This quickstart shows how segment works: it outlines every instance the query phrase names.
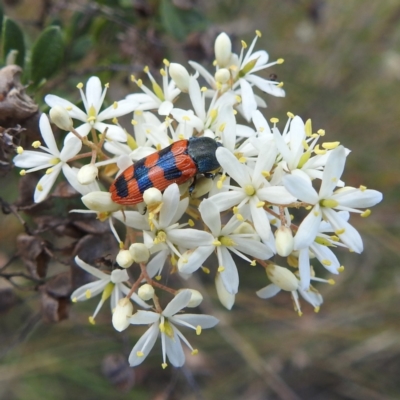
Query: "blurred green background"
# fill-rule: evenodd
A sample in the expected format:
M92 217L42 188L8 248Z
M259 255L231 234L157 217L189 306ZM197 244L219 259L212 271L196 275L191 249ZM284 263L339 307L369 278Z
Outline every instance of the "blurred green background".
M190 357L182 370L160 369L160 352L157 346L143 365L132 372L123 362L137 338L131 331L118 334L109 324L108 309L103 310L95 327L87 325L87 317L95 307L96 301L73 308L69 320L53 325L40 322L35 293L18 293L18 305L0 316L0 399L7 399L188 399L333 399L400 399L400 275L399 271L400 127L400 1L349 0L175 1L181 13L177 18L171 1L162 1L8 0L3 2L5 14L14 19L24 31L28 45L49 22L61 25L68 48L65 61L57 74L32 94L41 107L45 93L63 95L73 101L77 99L76 83L94 74L111 83L108 99L112 101L138 89L127 78L147 65L159 70L163 57L186 64L188 58L212 62L214 36L224 30L234 39L236 53L240 50L240 38L250 42L256 28L263 32L256 49L267 49L272 59L284 57L285 63L264 73L265 78L272 72L285 83L286 99L268 97L264 116L279 118L283 128L287 110L313 121L313 130L326 129L326 141L338 140L351 150L343 179L350 186L365 185L383 192L384 199L366 220L352 216L352 223L363 235L365 250L361 255L343 253L339 256L346 268L334 286L318 285L325 301L318 315L304 302L301 319L293 311L289 296L283 293L267 301L259 300L254 293L264 281L264 274L240 268L241 289L231 313L219 306L211 280L195 281L194 285L207 286L210 298L206 300L205 311L211 313L211 301L221 322L217 330L205 331L201 337L187 336L200 351L198 357ZM0 219L0 265L4 264L15 250L14 237L23 229L12 214ZM11 202L16 194L16 173L11 173L5 182L1 194Z

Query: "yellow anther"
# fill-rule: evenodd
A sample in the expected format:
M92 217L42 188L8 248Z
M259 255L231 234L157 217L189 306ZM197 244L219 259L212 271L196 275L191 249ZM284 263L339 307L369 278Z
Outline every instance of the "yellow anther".
M274 117L270 119L270 122L274 124L278 123L279 121L279 119Z
M345 228L341 228L343 229L338 229L334 231L336 235L343 235L341 234L345 233Z
M248 184L246 186L245 184L244 190L247 196L253 196L255 193L256 192L253 186L254 185Z
M147 66L146 65L143 69L143 70L146 74L149 73L149 67Z
M364 191L368 188L366 186L362 185L360 185L359 188L361 191Z
M118 124L118 120L115 116L112 120L112 121L114 124Z
M24 150L22 146L18 146L16 150L17 154L22 154Z
M238 220L243 222L244 221L244 217L239 213L238 213L235 215Z
M185 121L190 121L190 117L186 115L181 118Z
M282 81L276 85L278 88L282 88L284 86L284 82Z
M131 81L134 82L136 81L135 75L132 74L130 77Z
M326 259L325 259L321 261L322 264L326 266L328 266L332 265L332 262L330 260Z
M311 210L312 206L310 205L308 206L305 207L305 208L307 211Z
M314 308L314 312L317 313L320 311L320 307L318 306Z
M164 69L160 69L160 73L162 77L163 75L163 77L167 76L167 74L165 70Z
M136 353L137 357L143 357L144 355L145 354L141 351L137 351Z
M95 320L93 316L90 316L88 319L88 320L91 325L95 325Z
M197 325L196 328L196 335L200 335L202 331L202 329L200 325Z
M320 201L320 205L323 207L330 208L334 208L338 206L339 205L338 201L337 201L333 199L324 199Z
M242 101L242 97L239 95L237 95L236 94L235 99L237 103L241 103Z
M212 66L217 66L217 60L214 60L212 64L214 65Z
M109 83L107 83L103 86L106 86L104 87L108 89L110 87Z
M82 89L84 85L83 84L82 82L81 82L77 84L77 88L80 89Z
M151 132L151 128L150 130L149 128L145 130L146 134L150 134Z
M20 176L25 176L26 174L26 170L21 170L19 173Z
M260 31L258 30L255 31L255 32L258 37L261 37L262 35Z
M114 101L113 106L114 109L117 109L118 107L118 102L116 101Z
M273 225L275 225L277 223L277 219L275 218L273 219L269 222Z
M45 173L48 175L53 172L54 169L52 168L48 168Z
M318 217L319 216L319 212L316 210L315 209L313 213L314 215L314 216Z
M250 264L250 266L256 266L256 260L252 260Z
M295 257L291 255L290 254L287 258L288 265L293 268L298 268L299 262L298 263L298 258Z
M222 272L226 269L222 266L219 266L217 270L219 271L217 272Z
M209 89L208 88L204 86L203 87L202 86L200 90L202 91L200 92L205 92Z
M212 244L215 246L221 246L221 242L218 240L214 240Z
M134 112L136 113L135 114L139 116L143 115L143 111L142 110L138 110Z
M178 137L180 140L184 140L185 138L183 134L179 134Z
M163 62L165 66L169 67L170 65L170 61L169 63L168 59L163 59Z
M247 43L243 40L241 40L241 44L244 49L247 48Z
M308 143L304 140L303 139L302 144L303 148L306 150L310 149L309 148L309 147Z
M201 268L204 273L209 274L210 274L210 269L206 267L202 266Z
M333 234L330 238L332 241L337 242L340 240L338 236L334 235Z
M32 143L32 147L37 148L39 148L41 146L41 142L39 141L35 141Z
M319 129L317 132L319 136L323 136L321 137L325 136L325 130L323 129Z
M72 300L73 303L76 303L77 302L77 298L75 296Z
M193 349L191 353L191 355L197 355L198 353L198 349Z
M265 178L270 178L271 176L271 175L269 171L264 171L266 170L262 171L261 170L261 175Z
M290 112L287 112L287 116L290 118L294 118L294 114Z
M290 218L292 222L294 219L294 215L292 214L290 214Z
M167 363L162 363L161 365L164 370L168 365Z
M340 144L340 142L338 141L334 142L326 142L322 144L322 146L324 149L331 150L337 148Z
M67 111L71 111L73 109L72 106L67 106L66 109Z
M221 133L222 132L225 130L226 124L225 122L221 124L218 129Z
M39 191L43 191L43 186L40 184L37 185L37 190Z
M371 210L369 209L365 210L362 214L361 212L361 217L365 218L369 216L371 214Z
M279 58L277 61L277 64L283 64L284 63L284 59L283 58Z
M300 318L303 314L299 309L298 311L298 315Z
M120 241L119 243L119 247L122 251L124 248L124 242Z
M327 150L324 150L320 149L318 143L314 148L314 153L317 155L323 155L327 153Z
M160 281L162 277L160 276L162 275L159 275L155 276L155 279L158 281Z
M140 79L136 81L137 85L140 87L141 87L143 83L141 79Z
M336 283L334 279L328 279L328 284L331 285L335 285L335 283Z
M312 121L313 120L309 119L305 122L305 128L306 136L310 137L312 134Z
M346 269L345 268L344 266L340 266L338 269L338 272L342 272Z
M243 156L239 158L238 161L243 164L247 161L247 158Z
M188 225L191 227L193 227L195 224L193 220L191 219L188 220Z
M265 206L265 202L261 201L259 201L256 205L257 208L263 208Z

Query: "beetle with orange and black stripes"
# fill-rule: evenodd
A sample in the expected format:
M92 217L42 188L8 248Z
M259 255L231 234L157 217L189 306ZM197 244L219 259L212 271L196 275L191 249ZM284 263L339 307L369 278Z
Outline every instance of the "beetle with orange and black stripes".
M193 137L188 140L180 140L167 147L144 158L138 161L128 168L119 176L115 180L110 187L111 197L114 202L123 205L132 205L137 204L143 201L143 194L145 190L153 187L163 191L173 183L181 184L196 176L198 174L202 174L206 176L213 176L211 172L220 167L216 155L216 149L222 145L213 139L208 137Z

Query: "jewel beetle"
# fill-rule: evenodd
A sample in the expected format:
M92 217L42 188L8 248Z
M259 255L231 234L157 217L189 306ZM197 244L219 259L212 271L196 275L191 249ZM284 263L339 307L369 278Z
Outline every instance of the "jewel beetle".
M181 184L196 176L198 173L207 176L213 176L210 172L220 167L216 155L216 149L222 145L213 139L208 137L193 137L187 140L180 140L163 149L148 156L136 162L121 173L110 186L111 197L113 202L123 205L133 205L143 201L143 194L145 190L153 187L163 191L173 183Z

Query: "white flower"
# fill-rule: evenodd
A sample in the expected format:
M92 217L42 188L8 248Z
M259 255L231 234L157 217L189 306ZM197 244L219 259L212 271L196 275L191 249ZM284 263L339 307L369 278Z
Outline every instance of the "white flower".
M242 253L248 254L259 259L269 259L273 254L269 247L262 243L257 235L246 233L237 233L236 230L242 223L234 215L224 227L222 227L219 210L211 200L204 199L200 205L199 209L203 221L210 229L214 239L212 244L208 246L200 246L193 252L187 256L184 255L178 262L178 267L181 272L186 274L191 273L198 269L209 256L216 250L218 259L218 271L225 287L228 292L234 294L238 293L239 277L236 265L234 260L230 253L231 252L252 264L252 261Z
M163 115L167 116L171 111L173 107L173 103L175 99L181 92L181 90L177 88L175 83L172 79L169 81L168 71L169 61L164 60L165 67L159 71L162 76L162 87L158 84L150 72L148 67L145 67L144 71L148 76L151 82L153 91L151 90L144 85L141 79L137 80L133 75L132 79L144 93L127 95L126 99L134 104L139 104L134 108L137 110L150 110L157 109L159 115Z
M118 269L112 271L111 274L107 274L81 260L77 255L75 261L77 265L98 279L82 286L75 290L71 295L72 302L84 301L89 299L102 293L101 299L93 314L88 320L93 324L96 316L104 303L111 296L111 310L113 311L117 305L118 301L129 293L130 289L123 283L129 281L129 277L127 271ZM131 299L143 308L150 308L136 293L132 293Z
M129 362L131 366L136 366L142 363L148 355L153 347L158 336L161 335L161 341L163 362L161 367L166 368L168 364L166 358L168 357L169 362L176 367L181 367L185 361L185 357L182 346L182 342L186 344L192 352L192 354L197 354L197 350L193 349L187 340L175 325L185 326L194 330L198 336L202 329L212 328L218 323L218 319L210 315L188 314L176 314L188 305L191 299L191 292L188 290L183 290L174 297L164 310L160 313L149 311L139 311L130 318L130 323L136 325L144 325L151 324L150 328L143 334L131 351L129 358Z
M125 142L127 139L125 131L119 125L107 124L102 121L120 117L131 112L137 107L137 103L130 100L121 100L117 102L100 112L107 90L109 84L106 84L103 91L100 79L93 75L88 81L86 85L86 94L82 91L83 84L81 83L78 85L85 111L82 110L69 101L54 95L50 94L45 97L45 102L51 107L59 106L67 110L71 117L85 123L75 129L82 136L86 136L92 128L103 134L107 128L107 139ZM66 138L68 140L72 137L70 133Z
M119 300L115 309L112 316L112 323L115 329L120 332L126 329L130 324L129 319L132 315L133 311L133 306L131 302L125 297Z
M199 246L207 245L211 245L213 241L213 236L207 232L191 228L183 229L188 223L179 224L178 222L185 212L188 206L188 197L179 202L180 196L178 185L172 184L163 192L163 203L158 218L154 217L151 221L152 225L152 229L143 232L144 239L144 243L149 247L151 252L163 250L162 255L157 261L151 260L147 266L147 271L150 277L160 274L168 254L180 258L181 254L178 247L185 249L192 249Z
M350 249L358 253L362 253L363 247L362 240L357 230L344 220L335 210L354 212L362 214L363 212L357 209L369 207L379 203L382 199L382 194L374 190L368 190L364 188L343 188L333 191L339 181L344 168L346 157L346 150L342 145L331 151L326 164L319 193L313 188L311 182L298 176L288 175L283 178L286 189L300 200L314 206L305 219L301 223L295 237L295 249L301 249L310 245L314 240L317 234L322 218L329 222L343 243L347 245Z
M273 204L289 204L297 200L282 186L271 186L262 174L268 174L274 163L276 154L276 150L272 145L267 147L260 150L260 154L257 158L254 170L251 171L245 164L240 163L234 155L226 149L221 147L217 149L216 156L222 168L228 174L236 181L239 187L234 186L230 186L231 191L216 194L210 198L221 212L235 206L239 209L245 204L249 202L252 221L258 234L264 242L268 241L271 229L266 211L263 208L266 202Z
M30 169L21 171L21 175L47 168L46 174L40 179L36 187L33 200L37 203L43 201L49 193L61 170L62 170L68 181L76 190L80 191L81 187L77 179L76 175L67 162L81 151L82 143L79 139L74 137L65 143L63 149L59 151L48 119L46 115L42 114L39 121L39 127L44 141L47 147L42 146L37 141L34 146L44 151L24 151L14 158L14 163L17 167Z

